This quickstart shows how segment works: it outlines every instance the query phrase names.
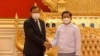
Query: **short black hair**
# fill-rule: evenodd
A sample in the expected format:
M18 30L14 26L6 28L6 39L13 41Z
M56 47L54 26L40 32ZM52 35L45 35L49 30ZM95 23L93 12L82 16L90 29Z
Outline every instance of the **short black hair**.
M68 11L64 11L64 13L63 11L61 15L63 18L63 14L67 13L71 16L69 17L72 17L72 13Z
M30 8L30 12L32 12L32 9L40 8L37 6L33 6Z

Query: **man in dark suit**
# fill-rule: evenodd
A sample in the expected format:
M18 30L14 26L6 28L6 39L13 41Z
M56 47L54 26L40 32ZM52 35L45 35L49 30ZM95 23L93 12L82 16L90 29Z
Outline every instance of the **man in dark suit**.
M46 45L47 44L45 34L46 36L45 28L45 24L43 20L39 19L40 17L40 9L36 6L34 6L30 9L31 17L24 22L24 27L25 37L25 41L23 53L25 56L44 56L45 49Z

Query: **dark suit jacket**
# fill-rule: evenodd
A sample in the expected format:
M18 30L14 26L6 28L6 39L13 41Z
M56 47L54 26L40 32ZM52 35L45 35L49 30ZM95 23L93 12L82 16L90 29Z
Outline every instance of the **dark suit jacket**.
M42 56L45 50L45 48L43 44L44 44L44 41L46 41L45 35L46 35L45 29L45 25L44 21L43 21L39 19L41 28L41 33L38 26L34 20L33 21L32 17L31 17L25 21L24 24L25 40L25 41L23 53L26 55L37 56L41 55Z

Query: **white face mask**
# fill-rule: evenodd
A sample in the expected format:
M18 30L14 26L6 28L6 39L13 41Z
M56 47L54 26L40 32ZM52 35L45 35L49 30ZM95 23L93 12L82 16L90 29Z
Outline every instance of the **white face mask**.
M33 13L32 16L33 19L39 19L40 17L40 13Z
M64 24L69 24L71 20L70 18L64 18L63 21Z

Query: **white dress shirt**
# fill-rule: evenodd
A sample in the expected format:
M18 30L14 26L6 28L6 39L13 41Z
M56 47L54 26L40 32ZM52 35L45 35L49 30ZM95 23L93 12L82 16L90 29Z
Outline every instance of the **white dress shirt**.
M53 41L51 41L52 46L58 46L58 52L61 53L71 53L75 52L75 55L80 55L81 45L81 41L80 32L79 28L75 25L70 23L70 24L67 25L63 24L62 24L58 27L54 38Z
M35 23L37 21L38 26L41 33L41 30L40 21L38 20L35 20Z

